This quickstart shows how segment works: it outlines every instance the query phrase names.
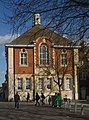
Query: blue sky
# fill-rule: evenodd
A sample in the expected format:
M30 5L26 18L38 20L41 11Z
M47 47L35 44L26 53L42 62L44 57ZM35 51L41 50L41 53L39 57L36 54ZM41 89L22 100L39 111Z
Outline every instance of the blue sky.
M8 28L7 27L5 27L5 30L3 34L3 29L1 29L1 27L0 27L0 87L5 80L5 72L6 72L5 45L3 44L8 43L9 40L12 40L10 39L11 38L11 35L10 34L7 34ZM6 35L2 35L6 33ZM1 25L0 25L1 26ZM3 26L3 25L2 26ZM7 30L7 31L6 30Z
M1 2L0 5L0 87L5 80L6 66L5 52L5 44L9 42L13 39L11 36L11 26L10 25L5 23L2 18L4 18L4 14L3 14L5 11L4 7L3 9ZM8 10L7 13L9 12Z
M5 77L4 78L5 75L6 66L5 57L4 46L2 45L0 45L0 54L1 52L0 57L0 85L1 85L3 81L4 83Z
M11 30L12 26L10 24L6 24L6 21L3 20L7 18L5 17L11 14L11 10L10 12L7 8L6 10L5 8L1 2L0 0L0 87L5 80L6 69L6 65L5 50L5 44L10 42L18 36L20 35L18 34L19 35L15 34L14 35L13 37L12 34ZM6 0L8 1L10 0Z
M12 37L10 33L9 34L7 34L7 31L9 31L9 28L5 26L4 28L5 28L5 30L4 33L2 32L4 30L0 28L0 31L1 31L0 33L0 87L5 80L5 73L6 73L6 58L5 58L5 44L8 43L11 41L15 38L15 36ZM4 36L3 34L5 34ZM3 25L2 25L3 26ZM6 33L6 34L5 33Z

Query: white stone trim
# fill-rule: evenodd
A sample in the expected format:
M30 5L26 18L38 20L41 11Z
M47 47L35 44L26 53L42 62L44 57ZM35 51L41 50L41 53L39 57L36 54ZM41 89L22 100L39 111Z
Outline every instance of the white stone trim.
M36 45L16 45L15 45L8 44L4 46L8 47L34 47Z

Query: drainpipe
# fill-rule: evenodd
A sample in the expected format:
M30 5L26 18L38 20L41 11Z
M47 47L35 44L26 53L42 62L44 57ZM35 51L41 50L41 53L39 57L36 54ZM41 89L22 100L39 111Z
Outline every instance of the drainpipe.
M8 91L8 47L5 46L6 59L7 68L6 72L6 76L7 86L7 95L6 98L8 102L8 94L9 96Z
M36 93L35 88L35 64L34 61L35 63L34 56L35 58L34 53L34 46L33 49L33 100L35 100L35 91Z
M14 68L13 75L14 73L13 77L14 76L13 80L14 78L14 96L15 94L15 48L13 48L13 58L14 66L13 70Z
M72 69L73 67L72 74L73 79L72 83L73 81L72 86L72 94L74 101L75 99L75 85L74 72L74 49L72 49Z

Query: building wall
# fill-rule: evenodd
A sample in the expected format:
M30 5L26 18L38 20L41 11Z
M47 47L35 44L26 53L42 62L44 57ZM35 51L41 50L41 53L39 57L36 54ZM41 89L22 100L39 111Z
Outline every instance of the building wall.
M8 60L7 58L8 62L7 70L8 72L8 100L10 100L14 98L14 65L13 52L13 48L8 48Z
M27 92L31 92L30 93L32 97L33 91L31 90L26 90L26 78L31 78L32 80L32 87L33 85L33 49L31 48L24 48L27 50L28 56L28 64L25 66L21 66L20 63L20 53L22 48L21 47L19 48L8 48L8 67L7 65L8 71L8 101L13 100L14 98L14 94L18 91L20 95L22 101L25 100L26 100L26 96ZM23 85L22 90L18 90L17 87L18 89L18 79L21 78L23 79Z
M78 56L79 56L78 53L78 49L74 49L74 81L75 93L75 98L76 100L79 99L78 84L78 72L77 74L78 70L77 71L78 59L79 59Z
M33 75L31 74L15 74L15 91L19 91L18 92L20 96L20 100L22 101L26 101L27 93L30 93L30 98L32 101L33 97ZM26 78L30 78L31 80L31 88L30 89L26 89ZM18 79L21 78L22 80L23 85L22 83L22 89L18 89Z
M74 62L74 71L75 89L75 98L78 99L78 93L77 70L76 65L78 61L78 51L76 48L74 51L74 60L73 62L72 55L72 50L71 48L67 48L68 64L67 66L61 66L60 61L60 54L63 48L54 48L53 45L52 41L48 39L43 37L36 40L35 46L34 48L30 48L30 47L25 48L28 54L28 64L25 66L21 66L20 63L20 55L21 47L17 48L18 47L13 48L9 48L8 46L8 68L8 100L14 98L14 95L16 91L18 91L20 95L22 101L26 100L26 96L29 91L30 95L30 99L33 99L33 93L34 95L37 91L40 95L43 91L46 96L50 95L54 95L57 91L58 94L59 90L58 86L54 80L58 82L58 77L56 73L57 73L55 66L57 67L58 65L59 73L59 77L63 77L64 74L64 78L63 89L61 90L62 98L66 95L71 99L73 99L73 68L72 66ZM50 62L51 62L50 66L43 66L39 65L39 47L41 43L45 43L48 44L50 52L49 51L50 55ZM32 85L31 89L27 90L26 87L26 78L31 78L31 85ZM66 90L66 80L67 78L71 79L71 88L70 90ZM47 78L51 78L52 80L52 87L51 89L47 89ZM18 90L18 79L21 78L22 78L23 82L23 85L21 90ZM43 89L39 89L39 78L42 78L44 81L44 85ZM49 70L51 74L46 73L46 71ZM58 59L58 64L57 62ZM57 49L57 53L56 52Z
M28 61L27 59L27 65L23 66L24 65L20 65L20 53L22 48L14 48L15 50L15 54L14 52L15 56L15 62L14 60L15 64L15 74L33 74L33 48L25 48L27 52L28 58L27 57Z

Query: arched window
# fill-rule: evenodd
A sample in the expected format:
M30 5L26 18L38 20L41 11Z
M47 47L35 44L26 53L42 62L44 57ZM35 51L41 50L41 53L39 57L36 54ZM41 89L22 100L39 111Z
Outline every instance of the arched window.
M49 65L49 49L47 45L48 44L43 43L42 45L41 43L40 50L40 65Z
M20 55L20 64L23 65L27 65L27 53L25 49L22 49Z

